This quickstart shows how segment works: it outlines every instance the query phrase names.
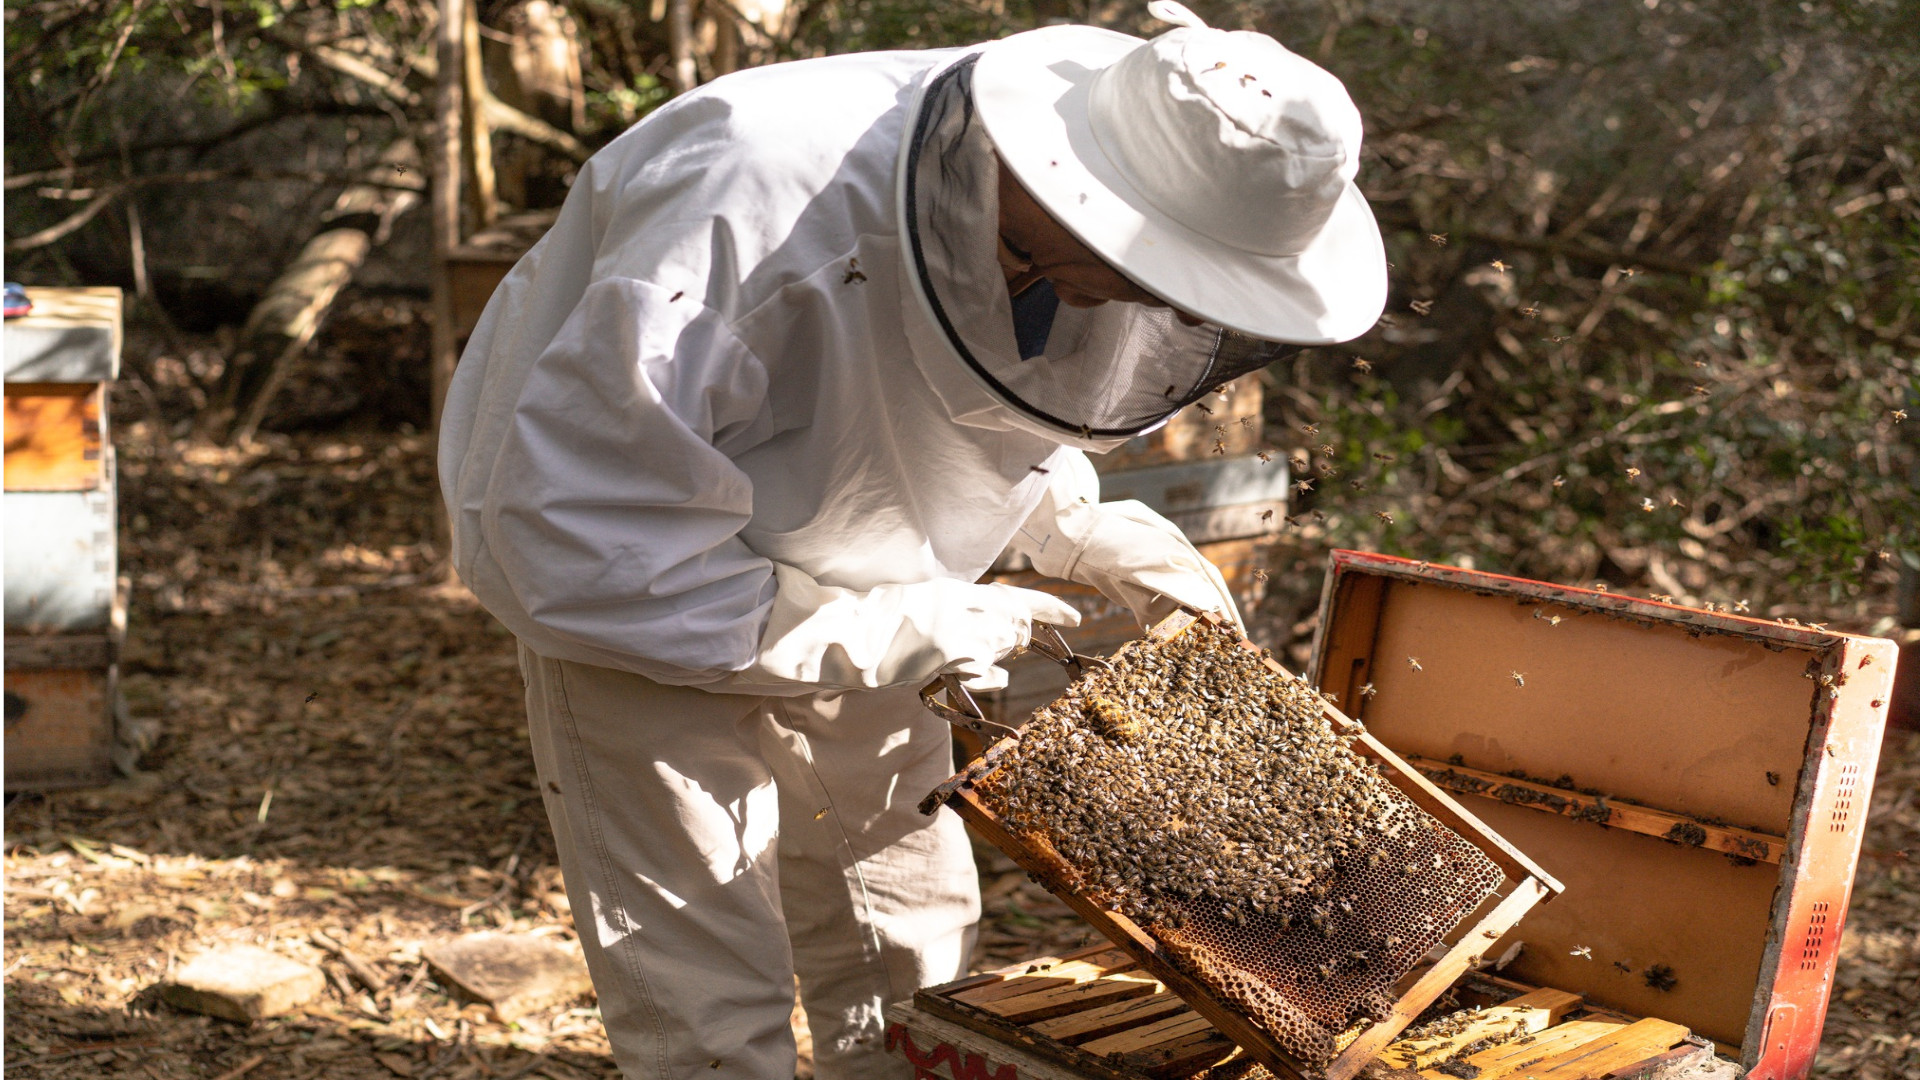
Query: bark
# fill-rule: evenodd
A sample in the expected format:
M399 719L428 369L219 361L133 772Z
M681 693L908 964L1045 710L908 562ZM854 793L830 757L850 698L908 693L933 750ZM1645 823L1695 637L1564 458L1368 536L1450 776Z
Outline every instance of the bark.
M336 297L350 281L376 243L384 241L393 220L420 201L416 192L392 186L396 173L419 169L419 155L411 139L403 135L387 148L365 175L366 183L353 184L340 194L320 227L289 266L275 279L249 316L239 344L222 377L210 415L211 427L232 442L247 440L257 431L271 398L310 341Z

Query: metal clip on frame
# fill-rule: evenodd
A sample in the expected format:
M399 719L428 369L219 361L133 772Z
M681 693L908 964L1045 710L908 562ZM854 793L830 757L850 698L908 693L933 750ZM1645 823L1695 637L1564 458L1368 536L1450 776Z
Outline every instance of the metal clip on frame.
M984 736L991 734L997 737L1017 736L1020 729L986 720L975 698L954 674L943 674L921 689L920 698L924 706L950 724ZM1110 663L1104 659L1076 654L1058 628L1050 624L1034 622L1028 643L1008 655L1007 659L1031 651L1059 663L1073 679L1084 676L1091 667L1110 668ZM939 696L945 690L945 701Z

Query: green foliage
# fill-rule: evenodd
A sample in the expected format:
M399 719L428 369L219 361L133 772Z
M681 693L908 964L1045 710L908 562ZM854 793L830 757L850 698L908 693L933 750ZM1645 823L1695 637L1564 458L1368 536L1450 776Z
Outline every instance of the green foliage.
M1361 177L1387 230L1395 290L1381 328L1276 375L1277 421L1319 424L1340 478L1319 484L1310 504L1328 519L1311 543L1366 547L1564 580L1603 579L1722 602L1747 598L1791 611L1806 603L1882 610L1898 564L1920 550L1920 421L1900 422L1898 410L1920 410L1920 99L1910 93L1920 69L1913 4L1760 4L1742 12L1657 1L1629 6L1475 8L1471 18L1438 6L1352 5L1344 19L1288 6L1229 9L1299 45L1332 42L1323 62L1345 79L1369 120L1370 149ZM1389 466L1351 447L1414 446Z

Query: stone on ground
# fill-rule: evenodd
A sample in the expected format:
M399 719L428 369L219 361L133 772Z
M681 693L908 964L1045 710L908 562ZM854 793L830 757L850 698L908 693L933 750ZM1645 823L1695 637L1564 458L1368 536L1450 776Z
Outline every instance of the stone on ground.
M177 973L174 981L162 989L162 999L174 1006L241 1023L246 1023L288 1012L321 994L325 981L321 970L254 945L234 945L217 948L193 959Z
M509 1022L532 1011L578 998L592 989L585 963L547 938L533 935L481 932L441 940L423 947L422 956L449 989L486 1003L501 1022Z

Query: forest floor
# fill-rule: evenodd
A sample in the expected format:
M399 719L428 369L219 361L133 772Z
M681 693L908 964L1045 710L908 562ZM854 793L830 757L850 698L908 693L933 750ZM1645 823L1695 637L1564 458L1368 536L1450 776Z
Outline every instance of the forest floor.
M429 536L434 489L430 447L423 435L276 436L243 451L171 442L136 424L119 437L123 569L134 589L122 684L132 713L160 733L139 775L96 790L21 795L8 802L5 833L5 1066L10 1077L418 1078L607 1077L616 1074L591 1000L560 1005L504 1026L437 986L419 955L423 942L487 927L575 937L525 744L513 641L462 589L437 584ZM1819 1073L1865 1080L1920 1080L1920 865L1920 737L1905 733L1886 743ZM157 989L185 958L215 943L251 942L323 967L339 966L314 940L316 930L334 936L378 968L389 986L376 996L339 984L299 1012L246 1027L178 1011L158 1001ZM990 967L1075 947L1088 929L995 851L980 854L987 911L975 967Z

